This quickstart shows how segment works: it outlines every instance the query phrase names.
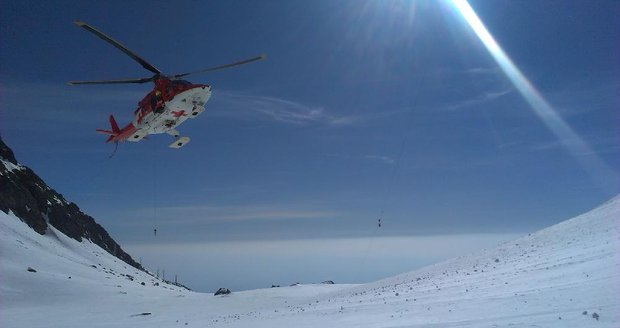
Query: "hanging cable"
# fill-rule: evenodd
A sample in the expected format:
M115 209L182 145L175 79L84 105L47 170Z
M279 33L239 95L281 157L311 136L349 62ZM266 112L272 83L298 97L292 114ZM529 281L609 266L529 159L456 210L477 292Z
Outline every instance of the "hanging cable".
M411 101L405 122L405 126L401 133L401 142L391 174L385 189L379 210L379 215L377 219L377 223L370 236L367 248L363 255L361 267L363 268L371 251L378 232L386 222L385 214L389 206L389 202L391 198L394 183L400 169L407 143L410 129L413 123L413 115L418 105L418 99L420 95L420 85L423 76L420 74L416 74L413 80L412 87L414 91L412 96ZM414 68L419 67L419 50L414 55ZM423 47L418 47L419 48L426 49Z
M152 166L152 175L153 187L152 192L153 204L152 209L153 207L153 212L151 220L153 228L154 237L158 236L157 235L157 225L156 227L157 219L157 179L156 154L156 146L155 142L151 142L151 146L152 150L151 154L152 158L151 160Z

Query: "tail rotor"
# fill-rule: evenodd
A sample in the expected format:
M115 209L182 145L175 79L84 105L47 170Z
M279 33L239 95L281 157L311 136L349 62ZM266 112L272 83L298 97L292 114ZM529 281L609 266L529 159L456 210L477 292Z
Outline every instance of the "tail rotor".
M106 143L113 141L115 137L119 135L121 131L113 116L114 115L109 115L109 120L111 127L112 130L98 129L96 129L96 131L102 134L109 135L109 137L106 141Z
M113 115L109 115L109 121L111 126L111 130L101 129L97 129L95 130L99 133L104 134L110 136L106 139L106 143L108 143L112 141L114 141L115 146L113 151L109 158L111 158L115 155L118 148L118 145L119 141L114 139L121 133L121 131Z

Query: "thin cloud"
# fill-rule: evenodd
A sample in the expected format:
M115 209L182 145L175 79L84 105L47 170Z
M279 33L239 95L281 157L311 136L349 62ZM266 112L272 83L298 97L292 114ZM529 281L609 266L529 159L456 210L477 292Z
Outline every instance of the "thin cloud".
M300 206L263 205L249 206L199 206L192 205L188 206L158 207L155 214L152 208L146 209L140 209L132 211L130 215L134 217L138 220L141 218L152 221L154 216L160 221L177 224L181 223L188 224L199 222L245 221L252 220L289 220L312 219L324 219L341 217L343 213L336 211L320 209L312 209Z
M497 66L492 66L494 67L477 67L468 69L464 71L465 74L474 75L501 75L502 73L501 69Z
M579 81L560 90L550 92L548 95L550 102L554 104L558 112L564 117L576 116L595 111L613 111L617 106L617 100L620 94L620 84L615 81L597 85L592 85L586 81Z
M620 146L618 143L616 138L606 138L600 137L598 138L590 136L588 139L590 146L594 148L589 151L576 152L577 155L586 156L595 154L610 153L614 153L620 151ZM564 140L553 140L538 142L530 145L529 150L537 152L552 151L558 151L563 149L568 146L575 146L574 141L568 139Z
M230 109L218 112L222 115L239 119L266 119L289 124L300 125L309 125L313 124L324 125L331 125L346 124L349 119L345 116L338 116L328 113L323 107L306 105L299 102L273 97L252 95L235 92L218 92L216 101L221 102Z
M339 115L327 110L321 106L314 106L286 99L276 97L253 95L237 92L226 91L215 94L217 101L222 103L226 107L230 109L219 111L217 115L240 119L261 119L302 126L316 125L333 127L355 125L368 121L383 118L402 113L407 112L409 109L403 109L388 111L380 111L373 113L368 113L353 115Z
M441 110L450 111L460 110L469 108L491 102L513 92L513 88L496 91L486 92L473 98L467 99L444 106L440 108Z
M378 110L372 113L366 113L353 116L347 116L335 121L333 125L358 125L363 124L367 122L375 122L378 120L386 118L397 115L404 114L411 112L412 108L400 108L402 109L388 110Z
M371 240L383 250L387 249L391 251L381 256L392 256L398 258L404 255L411 254L411 249L421 249L432 250L424 254L440 258L447 258L459 255L486 247L491 247L503 242L517 238L521 235L514 233L502 233L490 234L478 233L476 234L463 234L412 236L364 237L301 239L267 240L222 241L204 242L177 242L150 244L132 244L131 247L147 247L157 252L178 248L190 252L194 249L197 254L218 254L222 256L247 255L252 252L257 256L296 256L300 253L315 253L319 256L333 256L339 258L363 257L367 251L368 245ZM210 252L204 252L205 248L215 248ZM148 249L141 249L142 253Z
M396 163L396 161L393 157L381 155L371 155L371 154L360 156L349 155L329 153L325 153L327 154L323 154L323 156L345 159L360 160L366 160L380 162L385 164L392 165Z
M366 159L383 162L383 163L387 164L392 165L396 163L396 160L393 158L388 156L374 155L365 155L364 158Z

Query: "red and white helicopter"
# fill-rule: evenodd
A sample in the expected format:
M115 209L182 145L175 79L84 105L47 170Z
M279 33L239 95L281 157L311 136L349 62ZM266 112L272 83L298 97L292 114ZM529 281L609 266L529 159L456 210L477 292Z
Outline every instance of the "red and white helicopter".
M115 142L117 147L119 141L127 141L136 142L140 141L150 134L156 134L167 133L176 139L169 147L174 148L180 148L189 142L190 138L181 136L175 128L190 118L194 118L205 111L204 107L211 95L211 86L204 84L193 84L181 78L191 74L209 72L244 64L264 59L264 55L228 64L180 74L166 75L142 58L115 40L86 23L78 21L74 23L83 28L119 49L137 62L146 69L154 73L151 77L133 79L90 81L69 81L68 85L91 84L105 84L142 83L153 82L156 86L138 103L138 107L134 112L134 120L121 129L112 115L108 116L112 130L99 129L95 131L108 135L106 142Z

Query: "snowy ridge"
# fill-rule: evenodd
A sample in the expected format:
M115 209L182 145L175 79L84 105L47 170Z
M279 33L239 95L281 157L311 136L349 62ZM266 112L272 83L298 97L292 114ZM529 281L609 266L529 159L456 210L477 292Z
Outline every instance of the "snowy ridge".
M16 170L23 170L26 168L20 164L14 164L7 160L1 159L0 157L0 161L5 167L8 172L12 172ZM1 173L0 171L0 175L3 175L2 171Z
M115 256L136 268L141 269L140 265L131 258L113 239L103 227L96 223L94 219L81 211L77 205L66 200L64 196L48 186L34 171L18 162L12 151L0 137L0 211L13 214L37 232L42 235L49 231L49 226L53 226L57 230L77 241L89 240Z
M5 327L183 327L188 326L211 327L544 327L620 327L620 264L618 258L620 247L620 197L616 197L594 210L540 231L500 245L496 248L453 259L418 270L364 285L306 285L239 292L224 296L196 293L161 283L151 276L124 263L89 241L78 242L53 229L43 236L37 234L13 216L0 213L0 301L0 326ZM29 265L38 272L25 271Z
M65 235L50 225L45 235L40 235L11 214L8 215L0 211L0 275L2 282L0 286L0 297L2 304L0 311L0 327L12 326L12 321L20 322L15 326L50 326L50 321L44 318L51 313L43 313L40 318L30 312L35 308L43 307L61 313L66 310L69 321L75 310L74 306L78 308L103 297L120 295L147 287L141 285L141 281L150 287L159 282L159 287L152 289L182 293L188 290L166 284L146 273L133 267L108 253L89 240L77 241ZM37 272L28 272L29 267Z
M335 299L348 303L363 303L379 296L385 303L399 304L404 297L405 302L421 302L424 306L416 307L425 318L414 321L406 320L407 324L442 323L442 326L481 325L489 320L507 324L538 324L542 326L583 327L595 324L582 320L595 312L599 315L597 327L605 322L616 328L620 322L620 264L618 257L620 253L620 195L589 212L510 242L503 243L496 248L453 259L418 270L364 285L346 292L333 295ZM404 319L406 313L414 310L410 306L397 315ZM471 320L462 320L467 313ZM437 318L430 321L427 315ZM584 315L582 311L587 311L590 315ZM484 313L479 312L481 308L485 308ZM610 316L603 320L603 314ZM524 321L517 320L521 315Z

